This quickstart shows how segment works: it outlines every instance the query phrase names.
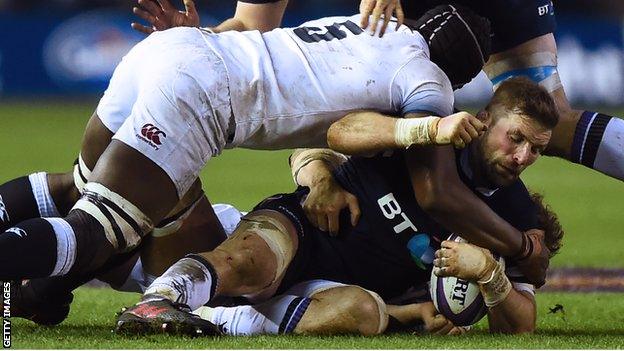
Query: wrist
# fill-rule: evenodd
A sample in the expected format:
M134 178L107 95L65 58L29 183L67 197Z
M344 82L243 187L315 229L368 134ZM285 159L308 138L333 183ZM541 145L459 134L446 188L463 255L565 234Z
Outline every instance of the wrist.
M522 239L521 244L519 249L515 255L511 256L511 259L516 260L523 260L529 257L533 252L533 243L530 239L526 233L522 233L521 237Z
M492 308L504 301L509 294L512 288L512 285L504 271L504 266L497 262L494 270L492 270L489 276L485 280L481 280L477 282L487 307Z
M333 176L331 172L325 169L320 170L315 171L313 175L310 178L309 182L310 186L318 186L324 184L328 184L332 182L333 182ZM319 162L324 162L321 160L316 160Z
M486 281L491 278L492 275L496 269L498 265L498 263L489 252L480 251L483 255L482 268L476 276L476 282Z
M395 143L398 147L407 148L413 145L428 145L432 144L434 139L431 138L431 131L432 125L436 125L433 128L437 131L437 124L440 118L429 116L430 117L397 119L395 126Z

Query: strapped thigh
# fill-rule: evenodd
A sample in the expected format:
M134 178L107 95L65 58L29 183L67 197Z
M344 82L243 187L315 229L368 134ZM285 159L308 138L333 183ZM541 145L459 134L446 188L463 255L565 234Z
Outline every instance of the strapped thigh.
M151 221L141 210L118 194L113 192L104 186L98 183L87 183L83 190L82 196L72 209L79 209L93 216L103 227L108 240L118 252L124 252L129 251L137 246L144 235L153 229L153 225Z
M495 90L504 81L511 78L519 76L524 76L541 85L550 93L563 87L557 70L557 59L555 54L550 52L539 52L525 55L520 55L509 57L485 66L484 70L492 82Z

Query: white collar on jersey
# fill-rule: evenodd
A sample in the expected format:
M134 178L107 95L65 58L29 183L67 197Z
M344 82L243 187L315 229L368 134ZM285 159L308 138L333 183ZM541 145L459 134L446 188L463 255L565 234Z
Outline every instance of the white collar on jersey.
M474 174L469 161L470 147L466 147L461 151L460 156L460 165L463 172L469 180L473 180ZM476 187L475 189L483 195L487 197L493 196L492 195L501 188L490 189L485 187Z

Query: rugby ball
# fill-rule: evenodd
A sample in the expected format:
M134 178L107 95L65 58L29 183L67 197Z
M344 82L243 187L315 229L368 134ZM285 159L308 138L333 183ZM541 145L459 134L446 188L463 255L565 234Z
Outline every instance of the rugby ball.
M456 326L469 326L478 322L487 313L487 309L477 283L464 280L454 277L437 277L432 270L430 282L430 289L431 297L436 309ZM467 242L456 234L452 234L447 240L451 240L459 242ZM503 258L496 257L499 261Z

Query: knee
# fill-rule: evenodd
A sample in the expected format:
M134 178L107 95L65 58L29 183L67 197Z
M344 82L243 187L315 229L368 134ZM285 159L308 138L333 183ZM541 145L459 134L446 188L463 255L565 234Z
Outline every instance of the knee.
M384 332L388 323L388 315L386 311L386 305L379 295L371 291L355 286L346 286L338 289L342 289L347 302L342 305L344 311L352 320L356 321L357 331L361 334L366 336L371 335L377 335Z
M104 230L101 224L92 216L81 210L72 210L65 219L72 229L75 237L75 258L70 272L83 274L93 272L105 264L107 260L116 253L114 248L107 238Z
M228 295L238 295L254 293L259 291L265 288L271 284L275 277L276 267L275 260L271 252L261 239L256 235L248 233L240 233L239 235L226 241L206 256L215 269L220 280L219 289L219 294Z

